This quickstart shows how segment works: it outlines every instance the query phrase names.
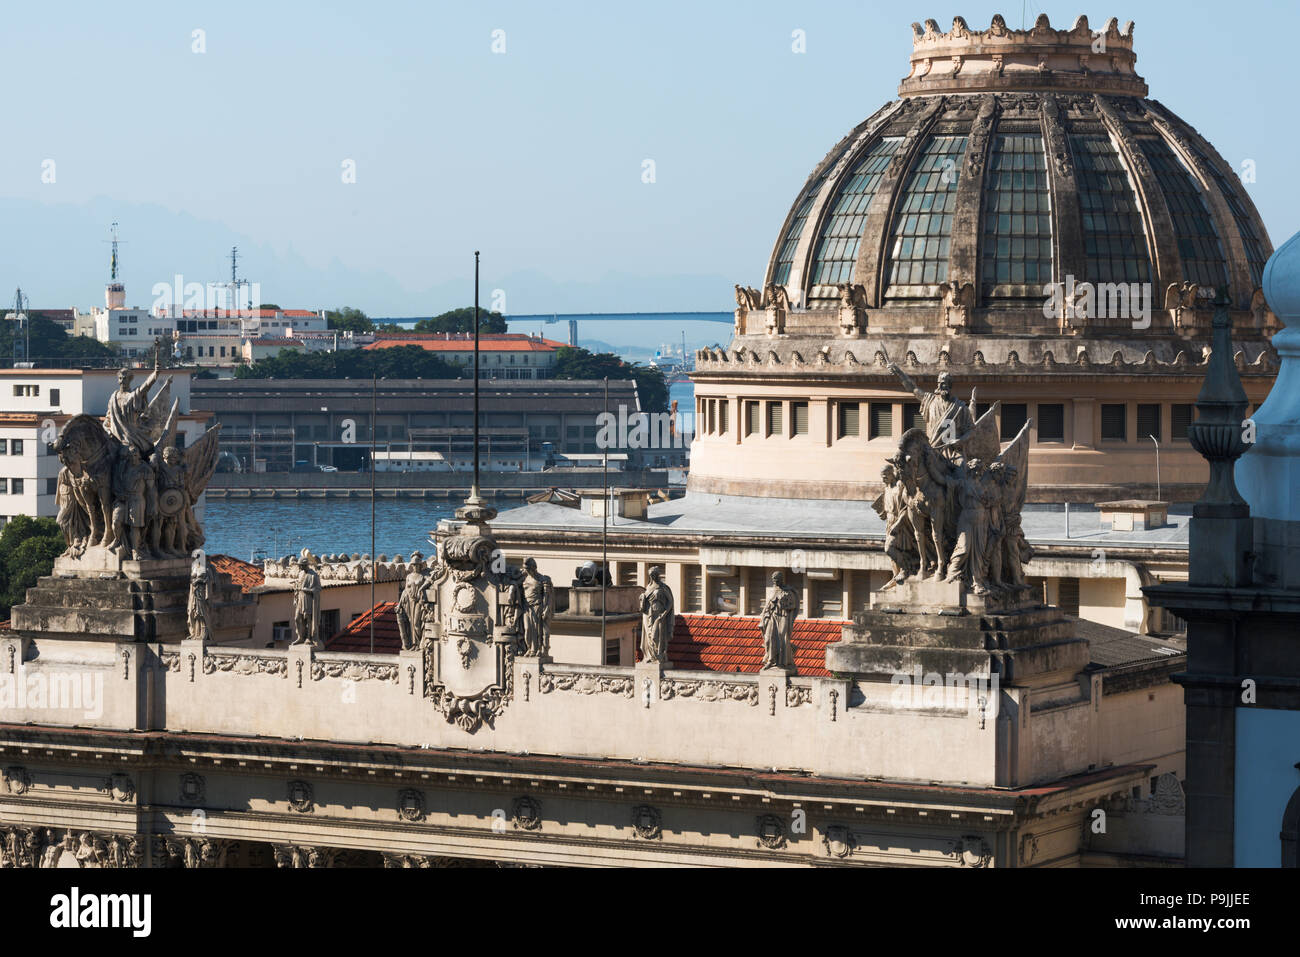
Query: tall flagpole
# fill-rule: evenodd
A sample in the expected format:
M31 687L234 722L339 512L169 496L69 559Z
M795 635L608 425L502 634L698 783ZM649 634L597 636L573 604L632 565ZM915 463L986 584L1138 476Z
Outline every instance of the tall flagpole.
M369 573L371 588L371 608L369 634L370 640L370 654L375 652L375 641L376 593L375 589L376 571L376 533L375 529L376 511L376 480L375 476L376 466L375 459L376 443L377 375L372 372L372 403L370 427L371 446L370 463L371 542L370 565Z
M481 503L480 484L480 455L479 450L480 428L480 412L479 351L480 347L479 312L479 274L480 252L475 250L474 332L474 342L473 433L474 476L472 490L468 501L473 504Z

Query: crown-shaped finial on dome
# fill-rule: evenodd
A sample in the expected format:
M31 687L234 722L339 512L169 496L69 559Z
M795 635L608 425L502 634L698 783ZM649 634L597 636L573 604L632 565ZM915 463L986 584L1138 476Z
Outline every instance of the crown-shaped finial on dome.
M1010 29L1001 15L994 16L987 30L972 30L964 17L955 17L950 31L943 33L935 19L912 24L913 39L912 70L899 87L902 96L1051 88L1079 92L1145 97L1148 87L1135 70L1132 20L1121 31L1117 18L1111 18L1102 30L1093 31L1086 16L1078 16L1069 30L1053 28L1047 15L1040 13L1031 29Z

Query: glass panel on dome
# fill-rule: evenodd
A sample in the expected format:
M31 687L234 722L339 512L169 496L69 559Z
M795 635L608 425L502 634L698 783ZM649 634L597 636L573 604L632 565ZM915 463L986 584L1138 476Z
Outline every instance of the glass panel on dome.
M867 211L902 137L890 137L878 141L856 164L842 182L824 220L812 266L812 286L833 286L851 281L862 235L865 229ZM810 298L834 297L837 293L832 289L819 297L815 288Z
M907 182L895 219L891 236L889 278L886 297L907 293L907 288L932 287L947 280L951 230L962 161L966 147L967 137L938 135L930 138L918 156ZM933 294L927 288L923 294Z
M1078 169L1078 189L1087 259L1087 275L1075 278L1076 282L1151 282L1151 265L1142 215L1132 184L1109 136L1089 134L1069 136Z
M1244 191L1236 177L1225 177L1214 160L1202 153L1201 157L1209 170L1220 192L1224 197L1231 210L1243 242L1254 287L1262 286L1262 276L1267 257L1262 243L1254 225L1254 218L1248 210L1242 195Z
M797 210L782 240L773 274L772 281L784 286L789 279L795 254L807 219L813 205L824 184L826 177L840 159L837 155L834 160L827 164L825 171L808 186L800 199Z
M982 260L982 283L985 296L1041 298L1045 284L1052 281L1052 221L1047 170L1041 134L1001 134L995 137L986 181Z
M1183 268L1183 279L1212 289L1227 283L1227 268L1221 242L1197 182L1161 138L1144 136L1137 139L1165 196L1173 222Z

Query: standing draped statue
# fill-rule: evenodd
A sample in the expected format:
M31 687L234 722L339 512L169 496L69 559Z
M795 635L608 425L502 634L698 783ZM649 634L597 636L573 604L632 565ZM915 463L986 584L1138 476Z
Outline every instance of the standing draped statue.
M550 624L553 613L553 590L551 578L538 572L535 560L529 557L524 563L524 576L522 584L523 607L522 612L522 637L523 655L531 657L541 657L549 654Z
M210 641L212 637L210 610L210 599L211 577L206 561L201 554L192 564L190 587L187 609L188 637L192 640Z
M650 580L641 597L641 610L643 621L641 644L643 662L657 663L666 661L668 645L672 635L675 621L673 593L662 579L662 569L655 567L648 572Z
M295 618L295 637L294 644L309 644L319 647L322 642L319 634L320 618L321 580L307 558L303 557L299 561L300 575L295 586L294 606Z
M799 608L799 599L794 589L786 586L782 571L775 571L771 578L771 588L767 597L761 619L764 650L763 668L792 669L794 663L792 638L794 622Z

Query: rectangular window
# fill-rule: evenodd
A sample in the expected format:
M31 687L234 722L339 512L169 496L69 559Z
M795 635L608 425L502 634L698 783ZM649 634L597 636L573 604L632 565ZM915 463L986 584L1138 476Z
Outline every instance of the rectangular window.
M759 403L755 401L750 401L745 403L745 435L748 436L758 433L760 428L759 423Z
M739 576L711 576L711 603L710 614L739 614Z
M21 478L15 478L11 480L11 490L13 494L22 494L24 491L24 480Z
M765 569L760 567L750 567L745 570L747 581L747 591L746 614L752 616L757 616L761 615L765 605L768 579Z
M50 389L50 403L51 407L57 407L60 405L61 397L61 389Z
M807 435L809 432L809 407L807 402L797 402L792 404L791 408L792 414L792 435Z
M729 404L725 399L719 403L719 432L724 434L728 432L729 424L728 420L729 416Z
M0 478L0 494L8 494L8 478Z
M1158 442L1163 440L1161 406L1157 404L1141 404L1137 404L1137 436L1140 441L1145 441L1153 436Z
M1107 441L1127 442L1126 421L1127 406L1123 404L1101 404L1101 439Z
M21 439L12 439L10 445L10 453L14 455L20 455L24 454L24 441Z
M1177 440L1186 440L1188 436L1188 428L1192 422L1194 406L1190 404L1173 404L1171 408L1171 438Z
M320 635L322 639L327 639L337 634L340 629L340 609L331 609L329 610L323 610L320 615Z
M1080 580L1076 578L1060 578L1058 589L1058 606L1063 614L1075 617L1079 615L1080 593Z
M892 417L893 407L892 403L886 403L872 402L870 406L869 439L892 437Z
M280 621L272 623L272 640L277 643L282 642L287 642L292 640L291 625L289 621Z
M703 611L702 569L698 566L685 565L683 569L683 611L698 612Z
M0 455L4 455L8 454L8 439L0 439Z
M1010 403L1001 405L1000 437L1004 441L1014 440L1025 424L1028 418L1028 406L1023 403Z
M783 432L783 407L781 402L770 402L767 406L767 434L770 436L780 436Z
M1038 441L1043 442L1063 442L1065 437L1064 430L1064 405L1057 403L1050 404L1041 403L1037 406L1038 418Z
M860 434L859 429L859 403L838 403L838 438L856 437Z
M57 493L57 478L47 478L45 481L45 494L49 495L53 495Z
M839 619L843 617L843 595L840 581L818 579L811 582L811 600L815 616L819 618Z
M904 432L913 429L925 429L925 423L919 403L904 403L902 412L903 424L902 422Z

